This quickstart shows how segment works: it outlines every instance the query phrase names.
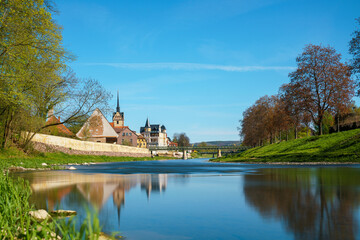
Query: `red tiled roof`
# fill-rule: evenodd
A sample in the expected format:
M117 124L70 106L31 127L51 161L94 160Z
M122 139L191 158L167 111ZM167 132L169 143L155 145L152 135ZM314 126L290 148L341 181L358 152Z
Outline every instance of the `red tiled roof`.
M59 132L69 135L74 135L66 126L62 124L57 124L59 125L55 125L53 126L57 128ZM47 120L46 124L48 125L49 124L60 123L61 121L60 122L60 117L58 118L54 117L56 116L52 116Z

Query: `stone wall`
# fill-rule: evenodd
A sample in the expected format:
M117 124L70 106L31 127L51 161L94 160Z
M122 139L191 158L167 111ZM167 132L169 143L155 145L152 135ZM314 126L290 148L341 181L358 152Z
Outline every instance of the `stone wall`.
M102 155L117 156L151 156L150 151L146 148L140 148L120 145L116 144L102 143L93 142L77 140L69 138L55 136L42 134L36 134L32 140L34 142L40 143L48 145L54 149L64 152L72 154Z

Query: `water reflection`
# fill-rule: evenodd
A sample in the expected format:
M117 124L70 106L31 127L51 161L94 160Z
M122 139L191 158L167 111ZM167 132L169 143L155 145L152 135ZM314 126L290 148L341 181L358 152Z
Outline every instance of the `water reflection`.
M360 195L359 190L360 176L358 168L272 168L272 169L260 169L257 174L244 176L244 191L246 202L255 208L265 218L272 218L281 221L285 224L287 230L294 234L295 239L358 239L358 226L356 210L360 202Z
M32 172L17 174L29 181L33 193L30 200L37 209L44 209L51 211L61 206L68 206L72 208L71 210L84 211L84 203L100 212L105 205L112 197L113 206L116 207L118 223L120 227L120 217L121 209L124 205L126 192L139 185L142 191L145 193L148 200L150 199L151 193L160 193L165 191L167 186L167 174L135 174L131 175L99 174L87 174L75 173L67 171L60 171L56 172Z
M223 172L194 174L161 174L164 170L159 163L157 167L160 174L94 174L66 171L32 172L17 174L29 180L33 192L31 200L37 207L49 210L59 208L77 210L79 223L83 221L86 215L84 204L99 211L99 219L105 233L118 232L132 239L171 239L316 239L359 239L360 169L356 167L343 168L335 167L261 168L262 166L249 166L243 172L227 174ZM186 161L183 166L190 168Z

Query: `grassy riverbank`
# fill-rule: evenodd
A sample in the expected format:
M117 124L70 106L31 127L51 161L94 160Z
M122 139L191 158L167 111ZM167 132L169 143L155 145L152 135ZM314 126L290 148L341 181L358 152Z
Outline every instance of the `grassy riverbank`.
M0 150L0 169L5 169L13 166L17 166L27 168L51 168L57 165L63 165L72 163L75 164L91 163L110 162L142 161L155 160L169 159L169 157L153 157L155 158L147 157L118 157L108 156L86 155L73 155L62 153L63 152L47 153L37 152L37 151L27 154L20 150L14 147L10 147L12 148ZM46 163L47 166L43 166L42 163Z
M340 162L360 162L360 129L326 135L309 137L289 141L285 141L261 147L252 148L242 153L235 155L214 159L211 161L226 162Z

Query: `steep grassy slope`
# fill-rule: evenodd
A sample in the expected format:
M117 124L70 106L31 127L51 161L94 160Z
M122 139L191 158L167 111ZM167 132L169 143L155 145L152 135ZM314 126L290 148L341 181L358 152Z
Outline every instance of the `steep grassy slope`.
M219 158L213 161L230 162L246 161L257 162L334 162L360 162L360 129L354 130L343 132L320 136L308 137L269 145L250 149L242 153L236 155Z

